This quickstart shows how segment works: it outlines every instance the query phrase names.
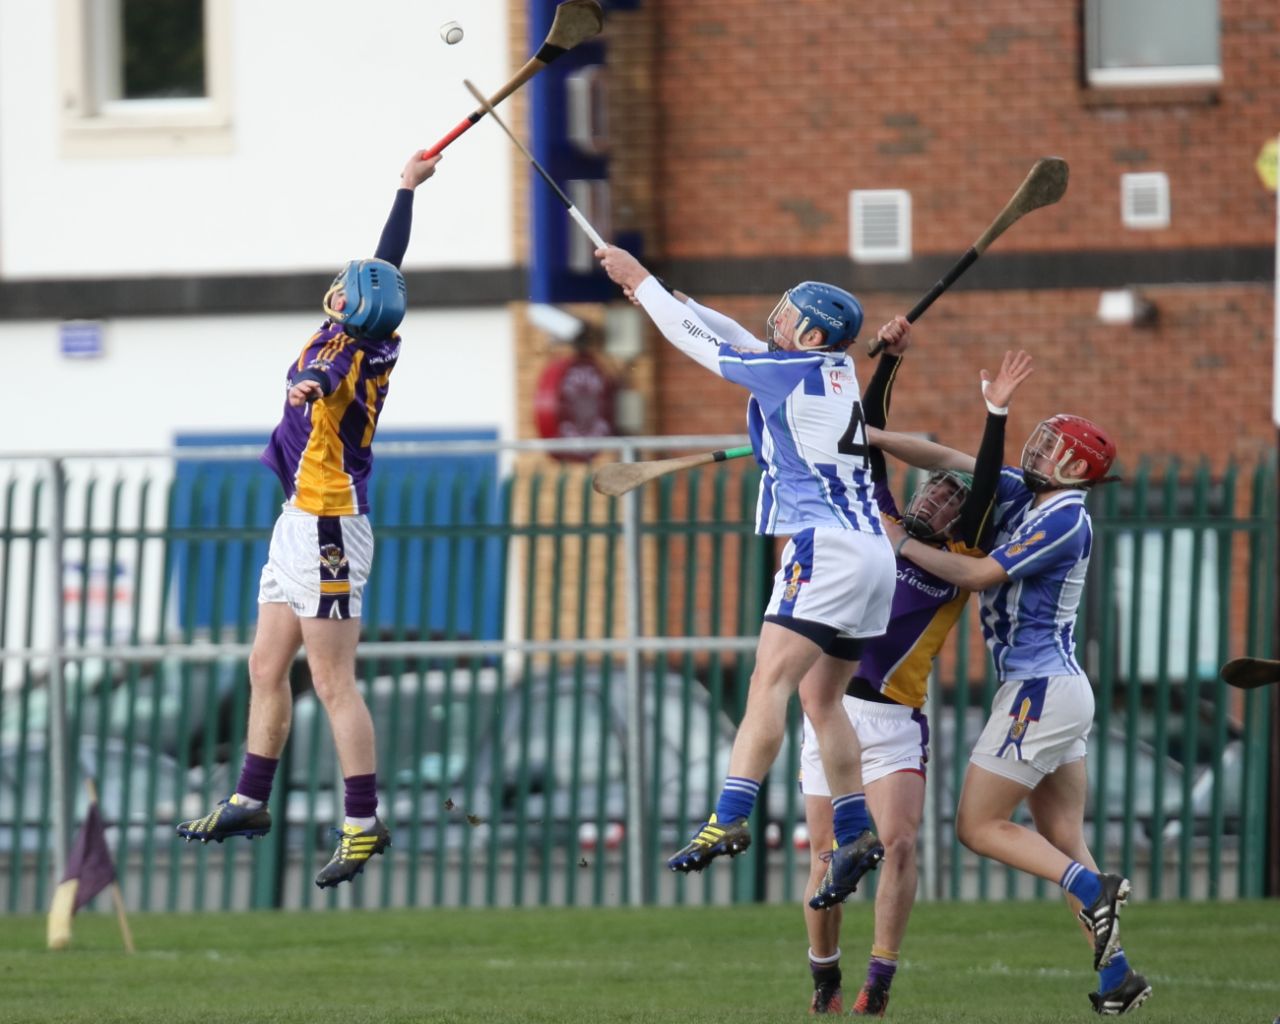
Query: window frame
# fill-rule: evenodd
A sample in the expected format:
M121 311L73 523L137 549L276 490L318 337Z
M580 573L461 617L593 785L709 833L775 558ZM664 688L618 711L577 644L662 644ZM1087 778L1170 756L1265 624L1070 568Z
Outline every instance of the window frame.
M1151 67L1099 67L1102 49L1099 22L1101 6L1109 0L1083 0L1081 9L1085 81L1090 87L1116 88L1217 85L1223 81L1222 62L1221 31L1218 37L1218 59L1216 64L1170 65ZM1221 15L1220 0L1208 0L1214 4L1220 23Z
M153 100L100 99L111 82L101 56L120 44L95 33L96 22L104 8L101 0L58 0L59 64L62 102L61 139L64 157L120 157L228 152L231 148L231 6L229 0L204 0L205 68L206 97Z

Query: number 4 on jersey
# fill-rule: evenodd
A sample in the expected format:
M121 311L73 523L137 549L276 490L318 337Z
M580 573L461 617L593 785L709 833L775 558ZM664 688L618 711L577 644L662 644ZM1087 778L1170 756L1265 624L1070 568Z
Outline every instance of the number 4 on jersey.
M854 401L849 422L844 433L839 440L837 448L839 454L862 457L864 467L869 466L869 449L866 443L866 422L860 402Z

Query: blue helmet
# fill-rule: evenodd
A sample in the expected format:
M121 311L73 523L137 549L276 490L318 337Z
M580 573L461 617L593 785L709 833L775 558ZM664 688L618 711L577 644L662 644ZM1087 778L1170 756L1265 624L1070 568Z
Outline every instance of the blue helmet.
M854 341L862 325L864 311L855 296L841 288L821 282L806 281L795 286L785 294L769 321L768 328L771 337L775 317L787 302L795 306L799 314L795 335L798 340L808 329L821 328L826 335L824 348L843 348Z
M406 289L404 279L398 268L389 262L378 259L350 260L335 278L325 295L323 305L325 313L336 322L342 324L346 332L352 336L380 340L390 337L406 313Z

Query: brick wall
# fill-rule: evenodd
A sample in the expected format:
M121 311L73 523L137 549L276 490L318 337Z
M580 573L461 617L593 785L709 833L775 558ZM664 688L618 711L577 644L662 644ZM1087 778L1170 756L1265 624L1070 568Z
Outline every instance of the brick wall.
M1016 462L1021 442L1038 419L1065 410L1092 417L1116 434L1122 463L1130 472L1141 458L1207 458L1217 472L1232 458L1247 465L1276 448L1272 409L1273 281L1226 270L1195 281L1150 271L1163 254L1200 251L1212 267L1231 265L1227 246L1263 251L1275 245L1276 199L1259 182L1254 165L1260 147L1280 129L1280 8L1271 0L1221 0L1223 83L1212 87L1106 90L1083 85L1080 0L993 0L981 5L895 0L645 0L638 10L607 15L615 229L640 231L651 262L799 257L843 261L848 248L848 194L851 189L902 188L912 193L914 256L956 257L980 234L1039 155L1062 155L1072 167L1069 191L1060 205L1029 215L994 245L992 255L1045 253L1086 264L1093 254L1118 254L1158 313L1151 327L1115 327L1097 322L1099 287L1045 286L1029 290L982 290L971 275L935 305L917 327L916 345L895 396L891 426L928 432L963 449L977 446L983 413L976 386L978 368L995 369L1004 350L1022 346L1035 356L1037 372L1018 395L1010 424L1008 459ZM630 382L647 398L646 430L661 434L724 433L744 429L744 394L715 378L649 332L649 356L630 369ZM1155 232L1126 229L1120 220L1120 174L1163 170L1171 180L1172 224ZM857 287L866 267L840 262L867 311L865 334L912 304L923 289L894 293ZM552 354L540 333L520 328L521 434L529 435L532 379ZM760 333L778 294L758 287L755 294L697 295ZM665 626L679 628L684 608L673 598ZM684 568L676 565L669 586L681 594ZM550 564L539 555L537 573L546 580ZM513 47L513 62L528 52L523 40ZM523 18L523 0L512 0L513 18ZM646 614L656 614L652 591L646 591ZM517 225L524 254L526 222ZM864 382L872 363L859 360Z
M1280 105L1280 9L1270 0L1221 0L1223 84L1212 88L1113 91L1083 87L1078 0L1000 0L959 6L946 0L840 2L796 0L781 6L772 0L647 0L662 12L663 60L652 69L661 83L664 235L668 256L844 252L847 232L846 195L850 188L907 188L914 194L916 252L956 252L978 235L1037 156L1056 153L1070 160L1071 188L1063 203L1028 220L999 245L1007 250L1130 248L1266 243L1274 240L1274 199L1259 186L1253 165L1261 144L1276 133ZM1127 231L1118 218L1118 176L1136 170L1164 170L1170 175L1175 217L1169 230Z
M669 260L843 255L848 247L848 192L855 188L906 188L912 193L914 255L958 254L979 235L1039 155L1060 154L1071 163L1071 187L1060 205L1033 213L998 241L991 252L1132 252L1134 281L1144 280L1144 260L1151 252L1275 244L1275 198L1258 180L1253 164L1263 142L1277 132L1280 103L1280 9L1267 0L1221 0L1223 84L1204 88L1102 90L1082 85L1079 4L1052 0L999 0L961 10L942 0L868 3L648 0L660 20L661 57L650 64L660 106L658 170L623 159L615 165L615 182L656 174L660 184L659 222L649 234L650 250ZM1164 285L1144 289L1160 311L1152 328L1107 327L1096 321L1098 288L985 293L958 285L919 324L919 361L899 395L900 424L975 444L980 420L971 382L1009 346L1027 347L1037 359L1038 373L1020 397L1010 436L1019 438L1039 416L1068 408L1096 418L1118 434L1124 459L1174 452L1250 458L1275 446L1270 414L1273 297L1271 283ZM657 345L656 428L663 433L732 430L742 423L742 398L665 345ZM1168 229L1138 232L1120 224L1119 175L1143 170L1164 170L1170 177L1173 216ZM776 296L697 296L759 330ZM869 331L919 296L862 293ZM637 70L629 64L615 77L634 82Z
M1016 396L1009 427L1007 459L1016 462L1021 442L1040 418L1067 411L1093 418L1117 435L1121 461L1132 465L1140 456L1207 456L1218 469L1231 457L1251 463L1275 446L1275 434L1270 422L1272 337L1269 333L1273 299L1269 289L1253 286L1151 289L1146 293L1159 309L1157 324L1144 328L1107 326L1096 320L1097 291L971 293L958 286L927 313L914 330L914 346L895 388L890 427L935 434L942 441L970 451L976 450L985 412L977 387L979 369L996 370L1004 350L1022 347L1033 354L1037 371ZM697 433L744 429L745 398L741 389L714 378L672 346L658 348L658 417L667 433ZM712 297L706 301L750 326L760 328L773 300ZM912 301L906 297L865 294L867 333ZM861 382L870 378L872 361L859 360Z

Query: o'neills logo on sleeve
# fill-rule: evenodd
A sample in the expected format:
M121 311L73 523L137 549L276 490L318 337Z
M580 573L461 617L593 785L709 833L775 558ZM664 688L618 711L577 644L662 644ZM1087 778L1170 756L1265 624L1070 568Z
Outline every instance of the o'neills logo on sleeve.
M376 366L396 361L398 357L400 349L400 343L396 342L394 345L384 346L380 352L367 360L366 365L371 366Z
M690 337L697 339L703 339L714 343L718 343L719 339L712 333L690 320L686 319L682 322L682 326Z

